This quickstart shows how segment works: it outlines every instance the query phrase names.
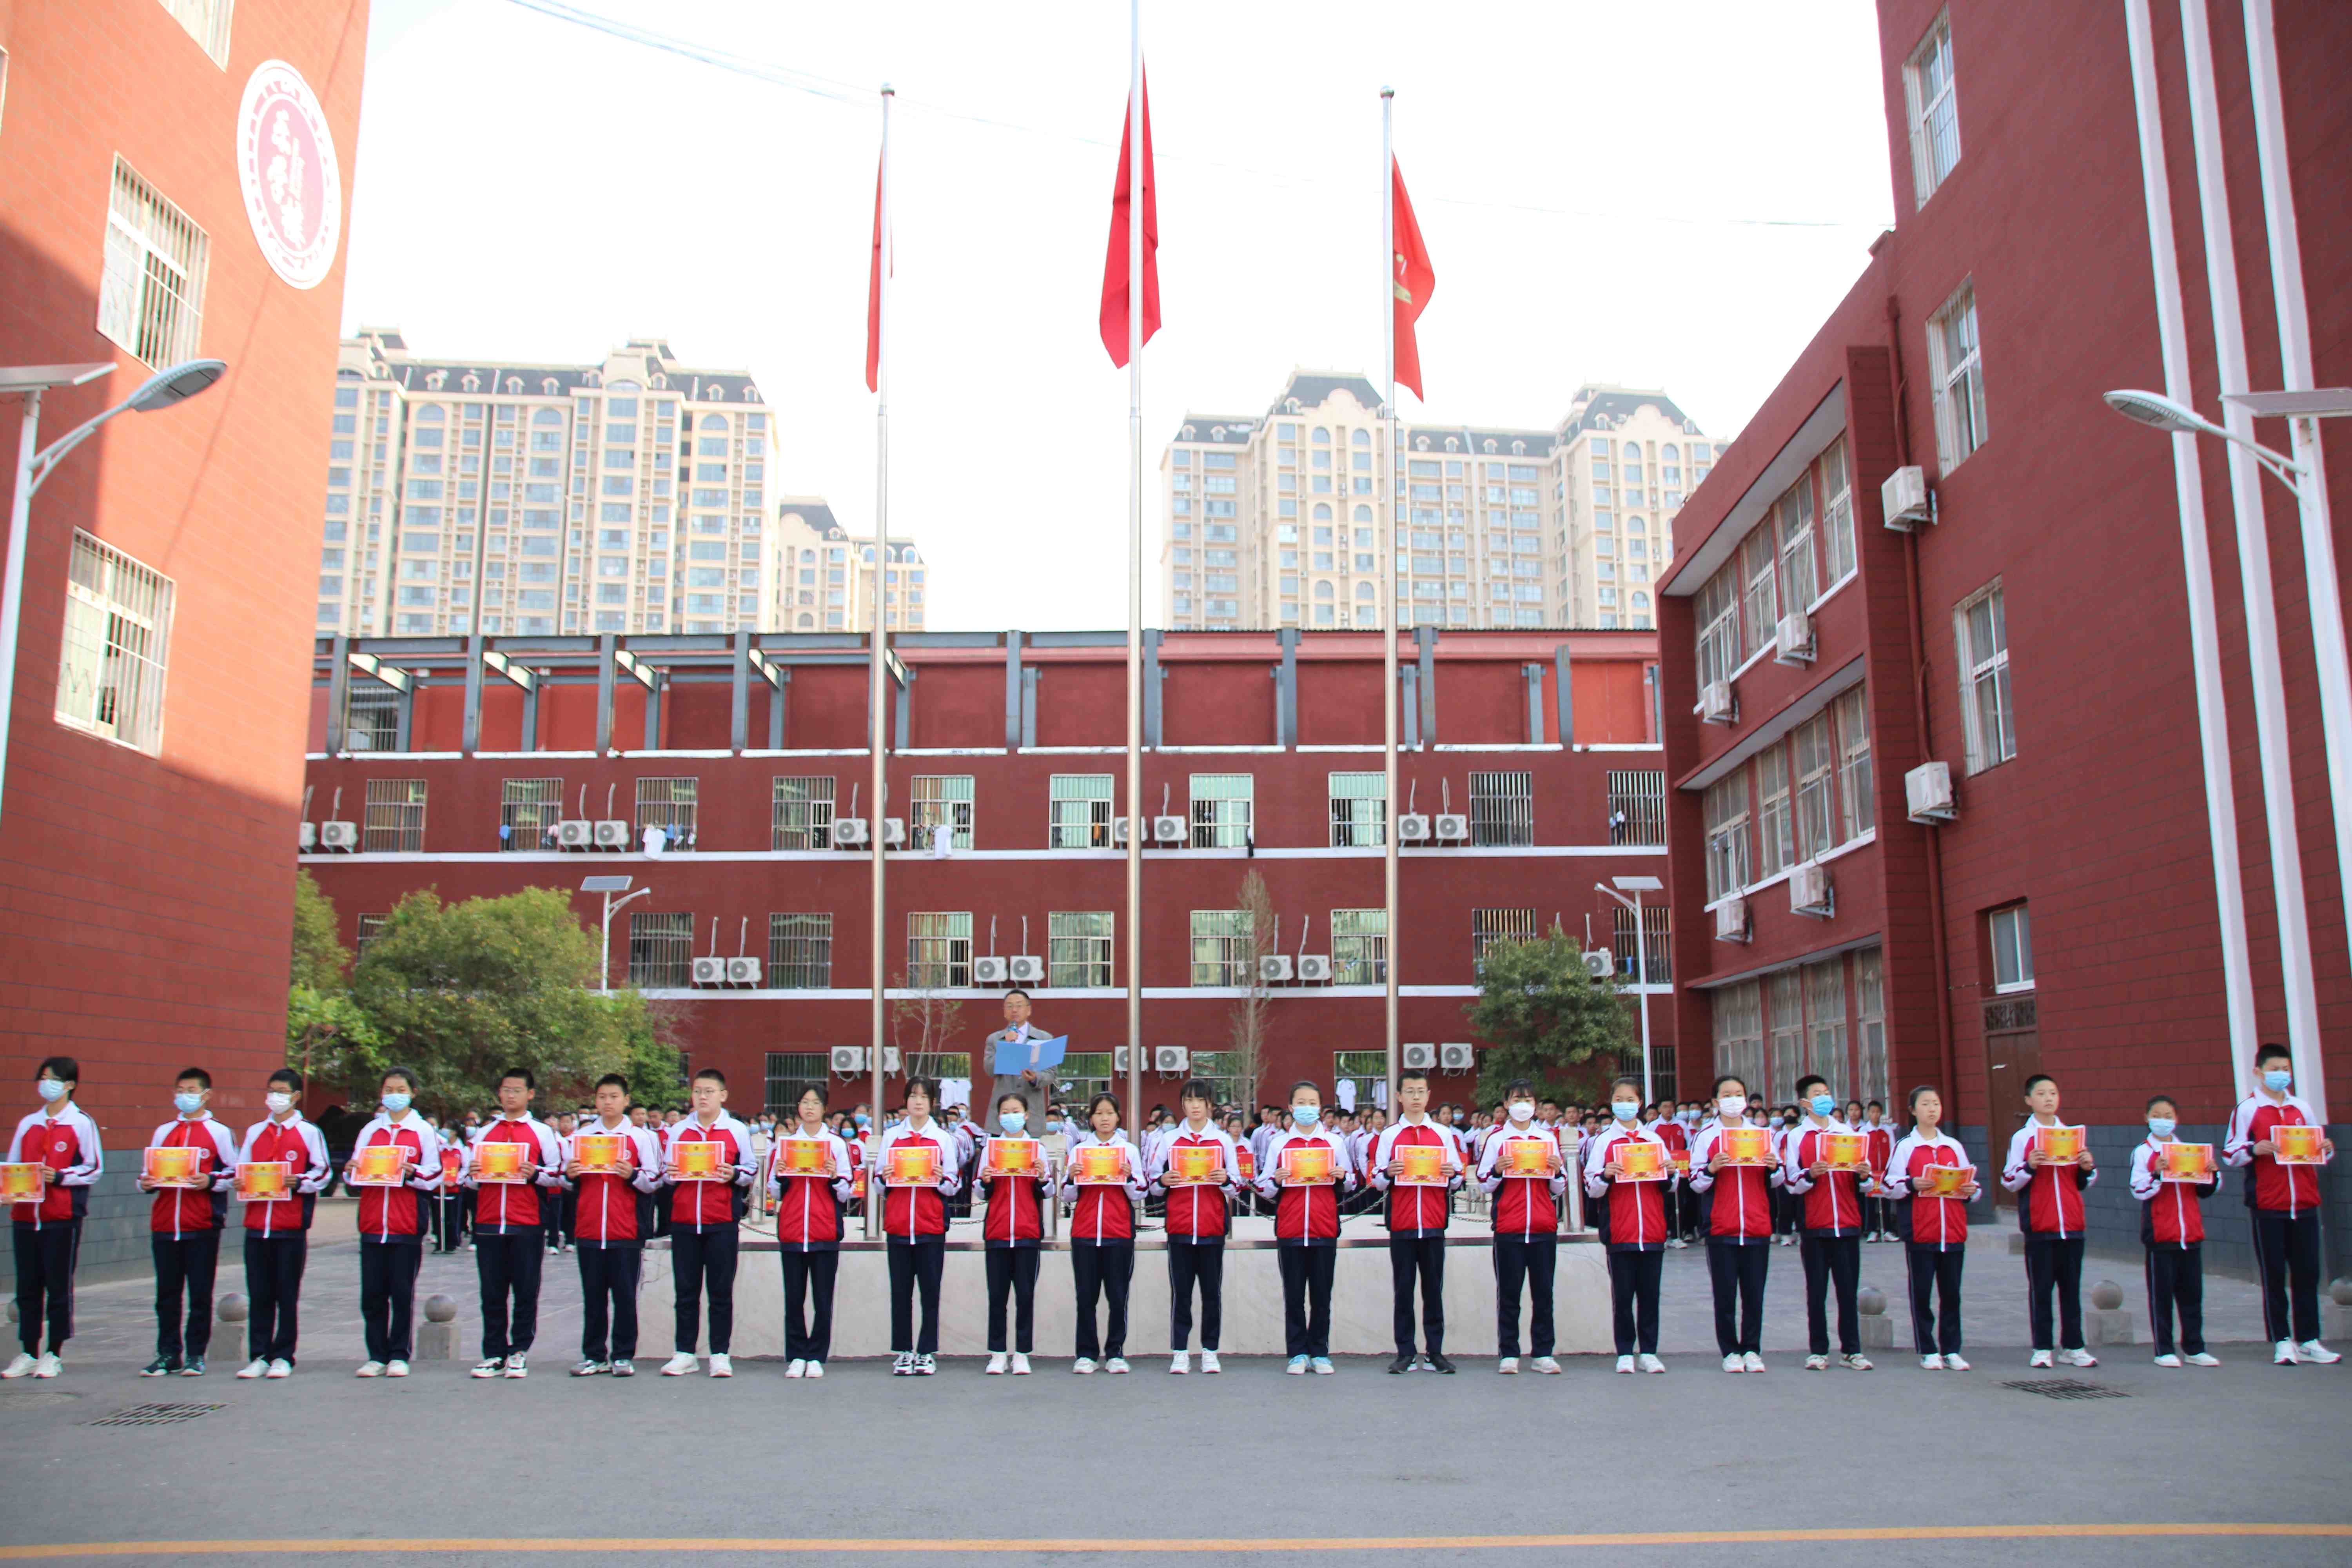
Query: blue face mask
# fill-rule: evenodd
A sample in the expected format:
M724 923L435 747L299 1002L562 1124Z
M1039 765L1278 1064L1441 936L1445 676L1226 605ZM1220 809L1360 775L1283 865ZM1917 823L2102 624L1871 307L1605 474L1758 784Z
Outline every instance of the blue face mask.
M1017 1111L1002 1113L1000 1117L1001 1127L1006 1133L1018 1134L1025 1129L1026 1119L1025 1112Z
M37 1081L37 1092L44 1100L54 1103L66 1098L68 1086L65 1081L54 1079L44 1078Z
M382 1098L382 1104L386 1112L394 1117L400 1116L408 1110L412 1102L412 1097L404 1093L385 1093Z
M2177 1125L2175 1118L2150 1117L2147 1122L2151 1133L2159 1138L2170 1138L2174 1132Z
M870 1120L868 1116L861 1113L854 1115L853 1119L855 1125L860 1128L868 1127Z
M1833 1116L1836 1108L1835 1102L1832 1097L1825 1095L1816 1095L1810 1100L1810 1107L1813 1114L1824 1118Z
M2286 1070L2272 1069L2264 1072L2263 1080L2265 1087L2274 1093L2284 1093L2292 1083L2292 1073Z
M1638 1103L1612 1101L1612 1109L1613 1115L1621 1121L1631 1121L1638 1117L1640 1110Z
M204 1099L202 1093L179 1093L174 1095L173 1102L178 1111L184 1115L192 1115L203 1108Z
M1319 1108L1313 1106L1293 1106L1292 1110L1293 1122L1301 1129L1312 1129L1319 1121Z

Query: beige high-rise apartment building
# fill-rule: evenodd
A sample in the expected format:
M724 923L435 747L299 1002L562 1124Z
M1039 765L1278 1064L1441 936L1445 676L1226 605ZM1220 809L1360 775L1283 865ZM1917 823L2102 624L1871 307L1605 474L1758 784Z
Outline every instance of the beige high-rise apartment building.
M774 542L778 563L774 605L768 629L865 631L872 625L874 541L847 533L821 497L787 497L780 500ZM925 629L928 568L913 541L895 536L887 543L886 633Z
M715 632L772 628L761 612L775 603L775 551L763 547L772 428L760 391L746 373L686 367L661 339L633 339L593 364L502 364L413 354L397 330L366 329L342 342L335 394L318 600L319 631L369 635L584 635L604 632Z
M1654 584L1672 558L1672 517L1720 450L1663 392L1596 384L1580 386L1564 418L1550 429L1494 429L1416 423L1401 426L1402 461L1389 454L1376 391L1364 375L1297 370L1265 415L1189 415L1163 456L1162 624L1174 630L1377 626L1381 530L1390 530L1397 554L1399 624L1501 626L1652 627Z

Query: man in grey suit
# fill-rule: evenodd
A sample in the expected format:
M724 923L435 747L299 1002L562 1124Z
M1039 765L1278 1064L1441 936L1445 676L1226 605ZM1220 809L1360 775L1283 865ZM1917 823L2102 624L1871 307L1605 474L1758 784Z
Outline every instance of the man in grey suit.
M994 1077L983 1124L993 1136L1002 1131L998 1122L998 1105L1003 1096L1017 1093L1026 1103L1028 1119L1026 1131L1030 1137L1044 1137L1044 1114L1051 1072L1032 1069ZM982 1046L992 1069L996 1048L1002 1043L1052 1038L1052 1032L1031 1023L1031 999L1026 992L1016 988L1007 993L1003 1001L1004 1027L987 1036Z

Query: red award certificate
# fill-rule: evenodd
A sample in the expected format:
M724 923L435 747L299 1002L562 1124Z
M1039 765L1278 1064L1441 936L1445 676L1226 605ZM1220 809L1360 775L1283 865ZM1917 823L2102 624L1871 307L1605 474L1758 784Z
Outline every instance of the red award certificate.
M520 1142L483 1141L475 1147L475 1176L478 1183L496 1184L518 1184L523 1181L522 1167L525 1146Z
M1867 1137L1863 1133L1832 1131L1822 1134L1818 1142L1819 1158L1835 1171L1865 1171L1867 1167Z
M1441 1145L1423 1144L1400 1144L1393 1147L1393 1155L1400 1167L1398 1184L1408 1185L1443 1185L1444 1182L1444 1150Z
M236 1195L239 1201L249 1204L287 1200L291 1194L291 1162L250 1162L238 1164L236 1171Z
M731 1173L724 1159L726 1146L715 1138L676 1142L671 1151L674 1179L699 1181L731 1179Z
M1973 1167L1936 1164L1923 1168L1913 1180L1912 1186L1918 1195L1937 1198L1958 1198L1962 1189L1973 1176Z
M2321 1161L2322 1129L2315 1125L2280 1124L2273 1127L2269 1135L2278 1163L2288 1164L2318 1164Z
M1237 1143L1235 1151L1237 1167L1244 1182L1254 1182L1255 1178L1255 1155L1247 1143Z
M1726 1127L1720 1134L1719 1146L1725 1166L1768 1167L1772 1164L1769 1131L1763 1127Z
M620 1171L624 1135L615 1133L582 1133L573 1140L573 1157L581 1166L583 1174L618 1175Z
M1042 1145L1034 1140L1001 1137L990 1141L987 1146L988 1153L986 1174L992 1176L1014 1176L1034 1178L1042 1175Z
M355 1173L352 1179L352 1185L399 1186L405 1181L410 1152L402 1145L388 1142L369 1144L357 1149L354 1159Z
M165 1186L192 1186L205 1184L199 1162L202 1150L192 1146L150 1147L144 1151L144 1174L152 1184Z
M1171 1151L1167 1182L1172 1185L1213 1184L1223 1179L1223 1151L1213 1144L1178 1145Z
M895 1144L889 1151L887 1184L893 1186L932 1186L939 1183L939 1151L935 1146L926 1142Z
M1633 1182L1664 1181L1667 1173L1666 1150L1662 1144L1630 1139L1616 1146L1611 1152L1621 1171L1620 1180Z
M0 1163L0 1203L39 1203L45 1191L41 1175L42 1165L36 1163Z
M796 1177L826 1176L834 1174L831 1151L827 1145L814 1139L786 1139L778 1143L778 1169L781 1174Z
M1079 1184L1116 1184L1126 1179L1126 1151L1118 1145L1087 1144L1076 1147L1071 1153L1072 1178Z
M2210 1180L2214 1173L2213 1147L2209 1144L2172 1142L2162 1145L2159 1179L2166 1181L2200 1183Z
M2084 1150L2084 1129L2078 1126L2043 1126L2037 1129L2036 1146L2046 1161L2063 1163L2074 1161Z
M1549 1173L1549 1162L1552 1150L1543 1142L1528 1138L1513 1138L1506 1141L1502 1148L1501 1167L1504 1174L1517 1177L1547 1176Z
M1281 1152L1282 1185L1305 1186L1332 1184L1334 1181L1333 1150L1326 1143L1308 1142L1291 1144Z

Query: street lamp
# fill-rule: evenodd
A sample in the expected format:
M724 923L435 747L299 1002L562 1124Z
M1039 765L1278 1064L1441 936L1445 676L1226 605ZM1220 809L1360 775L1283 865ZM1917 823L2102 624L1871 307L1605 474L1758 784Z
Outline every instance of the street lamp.
M1642 894L1664 889L1662 880L1653 876L1618 876L1611 879L1615 887L1596 883L1594 888L1633 913L1642 1038L1643 1103L1654 1100L1652 1055L1646 968L1646 946Z
M24 399L14 483L5 586L0 588L0 800L4 800L8 735L14 691L31 499L61 459L106 423L125 411L146 413L171 406L206 389L226 371L226 362L208 359L184 362L152 375L123 401L88 420L43 449L37 446L42 395L52 388L81 386L110 374L118 367L111 362L46 366L0 367L0 395L17 394Z
M648 896L652 890L649 887L627 893L633 882L633 877L619 875L590 875L583 880L581 890L603 895L601 992L605 997L610 995L609 935L611 921L614 910L636 899ZM626 895L616 901L612 896L618 891Z

